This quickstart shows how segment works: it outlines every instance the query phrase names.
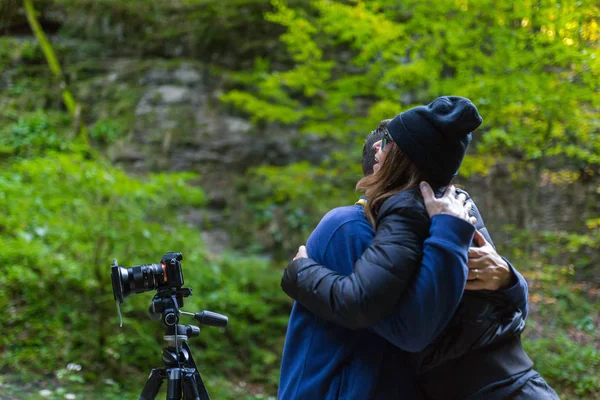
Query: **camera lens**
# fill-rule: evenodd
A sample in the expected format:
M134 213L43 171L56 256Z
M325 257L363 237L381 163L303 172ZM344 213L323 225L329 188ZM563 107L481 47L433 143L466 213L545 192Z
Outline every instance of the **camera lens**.
M115 299L122 303L125 297L131 294L143 293L161 287L164 283L165 272L161 264L152 264L137 266L126 268L113 264L111 273L113 288L113 294Z

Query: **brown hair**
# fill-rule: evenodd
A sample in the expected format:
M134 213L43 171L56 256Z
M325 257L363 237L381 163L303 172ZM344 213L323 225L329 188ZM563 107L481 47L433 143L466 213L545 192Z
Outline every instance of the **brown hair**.
M424 178L423 173L405 156L397 145L390 141L388 143L389 149L382 164L377 172L369 176L362 178L356 185L356 190L363 190L368 201L364 209L366 217L375 228L376 224L376 219L379 209L386 199L404 190L417 186Z

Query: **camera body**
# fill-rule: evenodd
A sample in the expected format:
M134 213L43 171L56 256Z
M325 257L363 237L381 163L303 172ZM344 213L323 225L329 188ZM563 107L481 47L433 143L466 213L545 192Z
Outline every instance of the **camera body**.
M115 259L111 268L111 275L114 299L122 304L125 298L131 294L141 293L157 289L159 292L166 288L171 293L173 288L179 293L184 283L181 261L183 258L181 253L171 252L166 252L162 258L160 264L151 264L136 266L130 268L120 267ZM181 297L182 292L177 294ZM184 293L183 297L187 297Z

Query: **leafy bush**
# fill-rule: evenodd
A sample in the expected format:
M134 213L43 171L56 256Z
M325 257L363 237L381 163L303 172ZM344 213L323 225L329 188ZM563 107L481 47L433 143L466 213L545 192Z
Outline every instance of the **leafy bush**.
M90 137L101 144L108 144L112 143L118 139L122 134L120 130L120 126L116 122L112 120L101 120L96 122L89 132Z
M232 256L219 259L207 254L197 232L178 221L176 212L188 206L198 207L204 203L203 191L185 184L191 174L153 175L143 180L134 179L102 161L89 159L78 153L62 154L50 152L44 156L9 162L0 169L0 208L4 217L0 225L0 261L4 267L0 282L4 289L0 294L0 307L7 311L3 322L0 346L3 356L0 367L23 372L48 374L74 362L83 365L83 375L87 380L103 373L124 376L160 364L161 325L148 319L147 308L152 294L133 296L127 299L124 309L125 329L119 329L112 299L109 266L112 258L116 256L123 265L157 262L165 251L183 251L186 283L195 290L195 295L186 302L188 310L210 309L230 316L231 327L224 331L213 328L205 329L194 347L197 363L218 373L243 374L250 370L250 378L273 383L287 316L287 302L278 285L279 276L268 262Z
M238 190L240 195L231 201L230 211L239 228L233 232L239 246L250 248L260 246L257 250L268 251L283 259L288 259L294 254L298 246L305 243L310 233L324 215L333 208L353 204L361 195L353 189L356 183L362 175L359 158L345 155L346 160L330 160L319 166L313 166L305 162L297 163L282 167L264 166L251 169L244 178L239 180ZM248 244L247 237L256 237Z
M537 277L543 280L549 286L559 281L563 283L576 280L599 284L600 278L596 267L600 261L600 230L595 219L590 219L587 224L587 228L578 233L562 231L535 231L528 229L516 229L512 224L504 227L508 239L502 246L506 256L521 259L529 257L528 264L537 265L535 273Z
M183 239L180 235L170 239L168 225L158 223L175 201L184 205L201 204L203 196L201 191L185 187L185 175L171 177L157 176L145 183L129 179L125 174L98 161L87 160L79 154L48 154L47 156L13 162L3 167L0 180L1 194L0 203L3 213L0 259L6 267L3 285L7 287L2 301L10 310L2 346L6 348L6 361L16 369L25 362L34 370L51 370L75 355L92 360L102 359L110 319L104 298L108 292L109 281L106 266L112 255L157 257L159 246L172 245ZM47 313L53 310L55 318L47 320ZM12 327L23 327L22 331L15 331ZM159 241L148 240L154 235ZM148 216L156 220L147 221Z
M32 113L23 113L15 123L8 125L2 129L0 127L0 146L4 152L17 155L28 156L42 153L49 150L67 150L71 145L70 140L60 133L60 129L69 124L68 115L61 113L47 113L43 111L39 111Z
M599 350L596 344L600 342L600 315L597 308L597 295L589 284L573 283L574 265L550 265L546 260L547 254L530 252L513 259L515 265L523 272L529 284L529 299L530 311L527 328L524 333L524 347L535 364L534 367L564 399L598 399L600 395L600 380L597 373L599 366Z
M525 349L534 361L536 370L565 398L576 398L581 400L590 399L597 399L600 394L600 378L597 373L600 368L600 350L590 345L582 345L571 340L562 333L556 337L525 341Z

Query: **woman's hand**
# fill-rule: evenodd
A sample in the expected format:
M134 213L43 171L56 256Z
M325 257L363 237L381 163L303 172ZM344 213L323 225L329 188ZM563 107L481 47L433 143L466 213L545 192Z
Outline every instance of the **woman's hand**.
M468 265L469 271L465 290L492 290L492 291L505 289L510 286L512 278L512 274L506 261L502 259L491 244L485 240L484 236L478 231L475 232L474 241L478 247L470 247L468 253Z
M299 258L308 258L308 256L306 248L303 244L302 246L300 246L296 255L293 259L292 261L294 261Z
M472 205L471 201L466 202L466 194L460 193L457 197L456 192L456 188L452 185L446 188L444 195L440 198L436 198L431 188L427 182L421 182L420 189L425 202L426 209L430 217L440 214L448 214L462 219L475 225L476 223L476 218L469 215Z

